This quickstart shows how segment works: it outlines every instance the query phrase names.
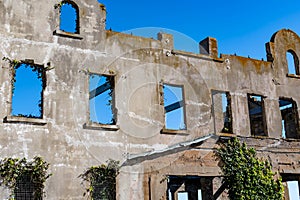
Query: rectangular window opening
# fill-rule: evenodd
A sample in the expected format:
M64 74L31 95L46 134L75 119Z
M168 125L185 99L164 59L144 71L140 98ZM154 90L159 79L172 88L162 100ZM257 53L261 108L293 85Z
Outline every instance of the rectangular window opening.
M90 121L95 123L107 125L115 125L116 123L115 105L114 90L114 76L106 75L90 74L89 79L89 115Z
M107 185L112 184L106 180L103 181L103 177L101 178L97 177L93 182L92 180L92 185L91 183L93 189L91 193L91 195L92 199L107 200L114 199L112 200L116 199L115 196L115 189L114 187L114 191L110 190L111 189L107 187L109 186ZM115 181L114 179L113 181ZM115 184L114 185L115 187Z
M250 123L251 135L256 136L267 136L267 131L265 115L264 104L264 97L263 97L259 95L252 95L248 94L248 103L249 113Z
M298 200L300 199L299 192L299 182L297 181L287 181L287 186L289 195L289 199L292 200Z
M43 119L43 91L45 87L45 72L43 66L36 65L32 64L23 63L13 66L12 92L11 115L12 116L31 118L36 118Z
M299 139L299 133L298 114L296 102L291 99L287 98L280 98L279 100L279 104L282 120L282 138L290 138Z
M214 133L232 133L232 121L231 102L231 97L229 93L229 92L216 91L212 91L213 118L214 120Z
M42 198L41 196L37 197L34 195L36 195L36 191L38 187L39 186L35 183L33 181L31 177L31 173L24 173L26 174L22 174L17 180L16 183L16 187L14 192L16 200L32 200L36 199L41 200Z
M172 130L186 130L185 109L184 97L183 86L167 84L163 84L163 96L164 100L165 118L165 129Z

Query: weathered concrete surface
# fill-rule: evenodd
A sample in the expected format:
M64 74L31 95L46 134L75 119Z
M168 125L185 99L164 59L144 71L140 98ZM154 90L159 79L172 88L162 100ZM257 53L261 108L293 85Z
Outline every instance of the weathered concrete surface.
M26 1L1 0L0 5L0 56L18 60L33 59L35 63L45 65L49 62L55 68L46 72L47 80L44 92L43 124L11 123L0 122L0 136L1 158L12 156L32 158L37 155L44 157L51 165L49 171L54 174L46 183L46 199L82 199L84 189L78 176L88 167L102 163L109 159L119 160L124 163L130 155L162 150L176 144L206 136L214 132L214 122L211 111L211 90L228 91L231 96L233 134L239 136L250 145L256 147L261 155L271 160L275 170L285 173L300 174L298 140L285 140L281 138L281 117L278 102L279 97L292 98L299 105L300 96L298 76L287 76L286 50L292 50L300 56L300 37L289 30L282 30L276 33L267 45L268 61L263 61L231 55L223 55L218 58L217 41L213 38L208 38L200 43L202 55L174 50L173 37L168 34L159 34L158 40L134 36L105 30L106 9L93 0L76 1L80 15L80 39L57 36L52 33L59 28L59 10L53 8L57 1ZM123 166L118 179L117 191L119 199L166 199L167 175L188 175L218 178L222 175L213 151L217 147L218 135L196 146L191 146L179 152L172 152L135 164ZM115 95L118 130L109 130L85 126L89 120L89 72L101 74L115 74ZM161 83L172 83L184 86L187 128L183 134L165 134L160 132L164 126L164 108L162 102ZM259 138L251 137L247 94L257 94L265 97L264 107L266 115L267 137ZM11 76L8 63L1 60L0 115L2 119L10 116L11 102ZM1 192L0 198L4 199L7 194ZM220 179L214 186L214 192L220 183ZM221 199L227 199L223 193Z

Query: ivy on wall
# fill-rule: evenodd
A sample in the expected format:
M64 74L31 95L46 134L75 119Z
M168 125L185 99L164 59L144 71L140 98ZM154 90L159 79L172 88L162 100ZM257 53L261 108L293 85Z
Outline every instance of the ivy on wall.
M33 197L35 199L41 199L44 193L43 192L45 185L46 180L53 174L48 174L47 171L50 165L40 157L34 157L32 161L29 161L25 158L20 159L16 158L6 158L0 161L0 181L1 179L0 185L3 185L7 187L11 190L11 199L14 199L15 195L15 191L21 188L17 188L17 183L23 180L26 175L26 180L33 184L34 184L34 188ZM25 183L28 184L30 183Z
M63 7L61 6L63 5L67 2L62 1L54 5L54 7L55 9Z
M79 177L83 179L83 181L88 183L87 186L86 191L83 195L94 200L101 199L106 200L115 200L116 198L116 178L119 172L119 161L112 160L108 160L106 164L102 164L99 166L93 166L87 169L87 171L79 176Z
M274 181L274 177L275 173L272 170L272 166L268 161L257 158L256 152L254 148L248 148L246 144L240 142L237 138L233 138L219 148L217 154L221 158L222 164L222 170L224 174L224 183L228 191L230 200L283 200L283 186L280 178Z

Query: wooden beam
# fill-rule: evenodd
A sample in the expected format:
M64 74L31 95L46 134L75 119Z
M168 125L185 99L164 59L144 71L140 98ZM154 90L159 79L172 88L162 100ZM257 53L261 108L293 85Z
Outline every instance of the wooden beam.
M165 107L165 112L167 113L180 108L183 107L184 103L182 99L181 101L176 102Z
M106 91L110 89L112 89L110 84L111 83L107 82L101 85L95 89L89 92L89 99L95 98L96 97Z

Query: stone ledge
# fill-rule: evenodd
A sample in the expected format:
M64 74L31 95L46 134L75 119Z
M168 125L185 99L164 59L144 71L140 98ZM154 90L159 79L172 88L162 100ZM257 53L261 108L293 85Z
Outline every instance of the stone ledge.
M161 134L167 134L182 135L188 135L187 130L175 130L163 128L161 131Z
M219 132L215 134L218 136L225 137L237 137L237 135L233 133L223 133Z
M300 79L300 75L294 74L287 74L287 77L292 78Z
M99 130L104 130L115 131L119 130L119 126L117 125L101 124L94 122L88 122L84 124L83 127L84 129Z
M36 125L44 125L48 123L43 119L37 118L33 118L17 116L6 116L3 120L4 123L24 123Z
M81 35L73 33L66 32L59 30L55 30L53 33L53 35L57 35L58 36L70 38L82 40L83 38Z

